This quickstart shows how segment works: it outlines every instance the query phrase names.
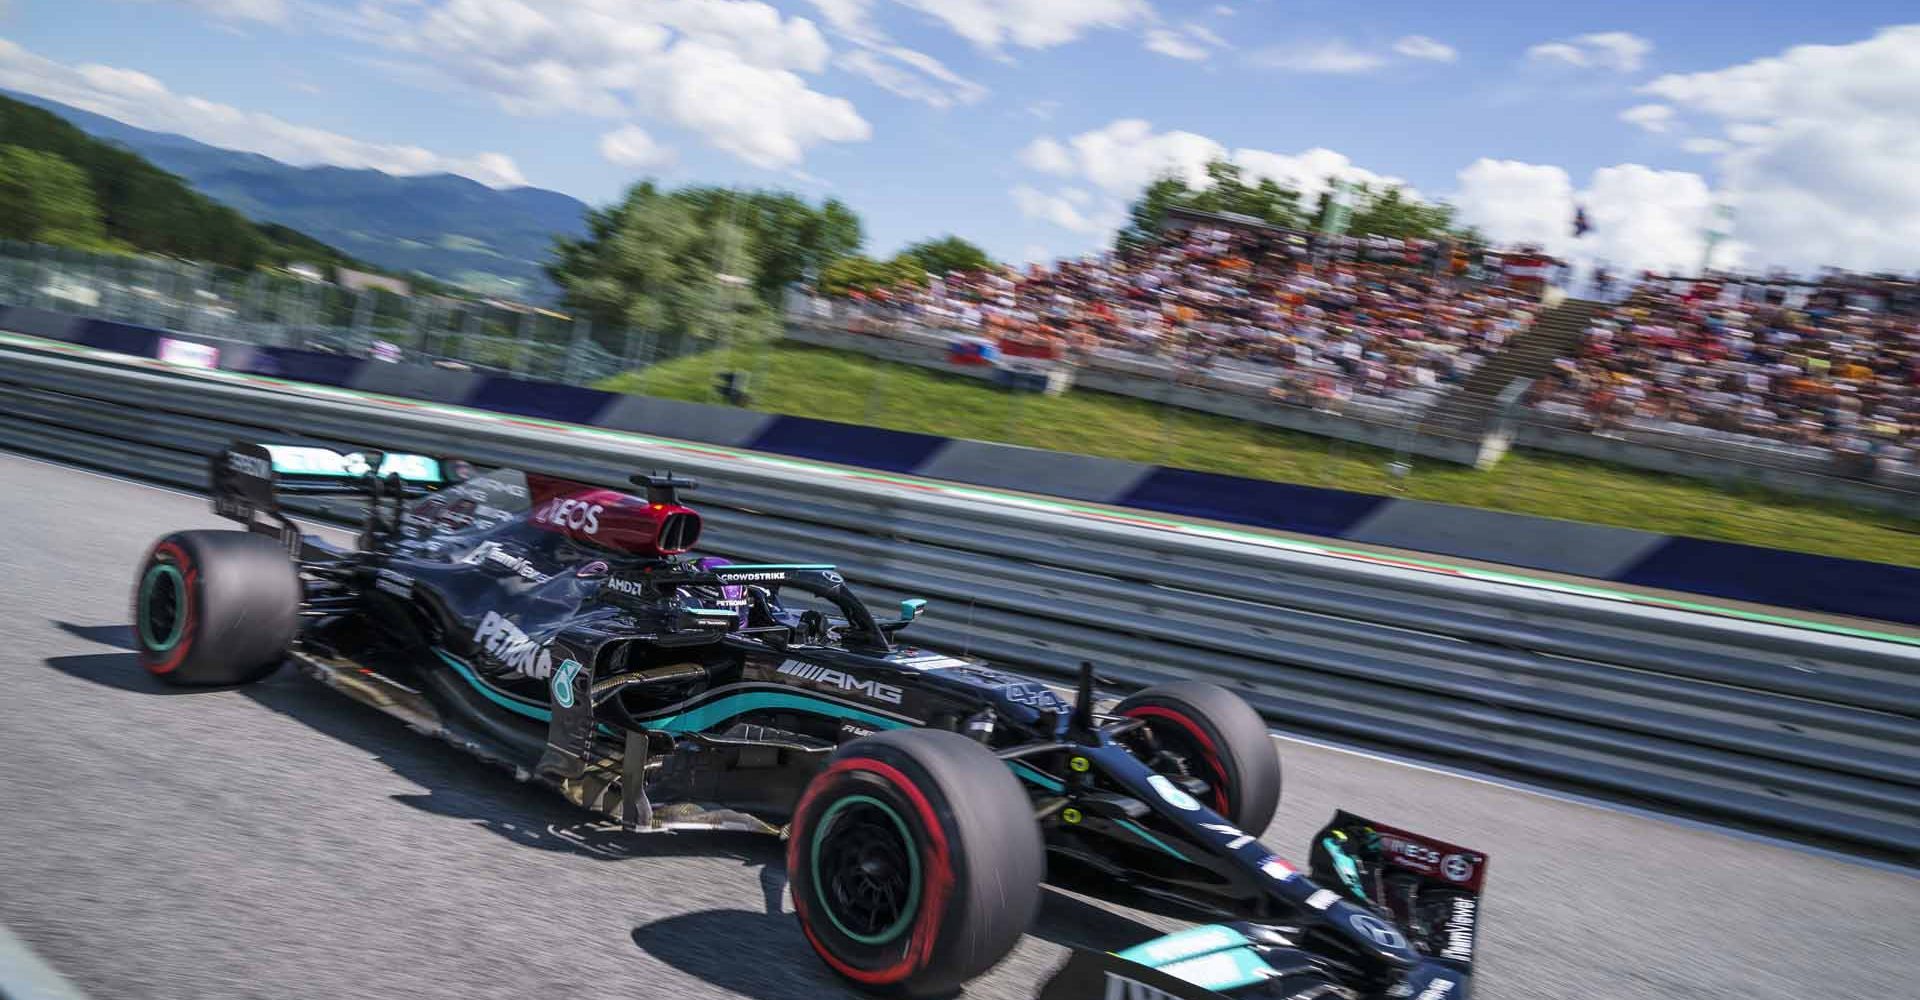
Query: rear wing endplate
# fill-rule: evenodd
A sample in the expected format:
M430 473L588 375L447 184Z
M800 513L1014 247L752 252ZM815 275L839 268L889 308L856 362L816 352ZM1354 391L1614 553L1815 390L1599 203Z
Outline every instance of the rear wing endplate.
M431 456L373 450L345 452L310 445L277 445L236 441L212 457L210 465L211 506L215 514L242 523L252 531L279 538L297 553L300 533L280 507L281 495L363 497L376 501L385 495L399 501L435 490L451 481L449 463ZM272 524L261 524L259 515L265 515Z

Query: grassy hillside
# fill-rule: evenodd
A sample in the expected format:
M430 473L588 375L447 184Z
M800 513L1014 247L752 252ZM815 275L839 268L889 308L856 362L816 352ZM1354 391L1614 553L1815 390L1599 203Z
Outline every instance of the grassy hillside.
M726 369L752 372L755 409L957 437L1019 444L1266 479L1406 497L1906 565L1920 565L1920 521L1843 505L1648 473L1547 453L1515 452L1489 473L1413 458L1414 470L1403 479L1387 474L1391 453L1197 413L1164 409L1140 400L1078 390L1056 398L1008 394L972 380L841 352L780 344L685 357L605 381L601 388L713 403L715 374Z
M89 136L48 110L0 97L0 144L55 155L85 174L107 236L117 244L139 250L241 268L299 260L371 269L368 265L300 233L277 227L260 227L236 211L193 191L179 178L153 165L136 153Z
M400 177L373 170L321 166L297 167L264 156L216 147L180 136L134 128L116 120L27 95L22 102L51 110L93 137L138 154L190 184L196 191L255 220L291 227L382 268L399 273L420 272L451 283L470 277L489 292L543 295L552 288L543 271L556 235L577 236L584 232L587 205L560 193L530 187L496 190L466 178L446 174Z

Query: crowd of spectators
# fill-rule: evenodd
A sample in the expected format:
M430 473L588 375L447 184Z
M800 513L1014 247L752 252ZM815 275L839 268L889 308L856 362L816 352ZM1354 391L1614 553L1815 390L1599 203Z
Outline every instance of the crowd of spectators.
M1509 274L1500 259L1439 243L1372 238L1326 245L1283 230L1196 225L1122 251L1045 266L950 274L923 288L901 287L864 296L882 315L1017 344L1049 347L1065 360L1083 362L1105 355L1147 359L1174 378L1183 373L1237 371L1268 385L1274 397L1332 409L1355 395L1425 401L1468 373L1530 323L1538 307L1538 292L1516 287L1535 275Z
M1645 274L1626 299L1595 318L1576 356L1558 358L1551 375L1535 384L1534 403L1604 433L1639 428L1741 436L1830 451L1870 469L1887 466L1912 468L1920 448L1920 281L1830 272L1809 280L1711 275L1701 279Z

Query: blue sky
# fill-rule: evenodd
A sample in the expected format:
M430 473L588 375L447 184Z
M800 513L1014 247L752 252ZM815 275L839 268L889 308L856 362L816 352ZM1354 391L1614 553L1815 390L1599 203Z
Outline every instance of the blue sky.
M1127 0L79 0L0 0L0 83L150 127L305 163L329 162L409 172L449 169L497 184L519 181L605 202L636 179L775 186L845 199L863 213L874 252L954 231L1011 260L1097 249L1138 181L1165 170L1190 172L1212 154L1311 188L1327 170L1403 181L1425 198L1448 198L1495 236L1638 265L1693 260L1716 205L1738 206L1725 263L1920 267L1920 41L1911 3L1752 4L1620 3L1586 5L1381 3ZM1587 205L1600 230L1575 245L1562 233L1574 203Z

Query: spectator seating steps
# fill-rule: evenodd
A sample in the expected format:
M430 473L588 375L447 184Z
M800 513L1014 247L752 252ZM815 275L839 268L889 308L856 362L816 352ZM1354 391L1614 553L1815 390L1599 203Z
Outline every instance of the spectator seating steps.
M1542 313L1535 322L1508 342L1504 349L1479 366L1458 388L1441 399L1426 416L1422 430L1453 435L1484 430L1496 416L1496 399L1516 379L1536 379L1547 374L1556 359L1574 354L1593 317L1606 307L1604 303L1594 300L1567 298L1559 305Z

